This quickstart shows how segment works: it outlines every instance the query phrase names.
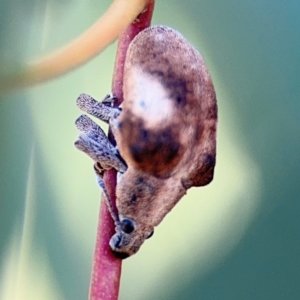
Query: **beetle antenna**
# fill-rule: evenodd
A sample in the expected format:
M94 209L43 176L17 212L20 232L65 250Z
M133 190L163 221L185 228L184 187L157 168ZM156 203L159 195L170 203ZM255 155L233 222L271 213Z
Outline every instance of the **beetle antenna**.
M118 216L118 215L115 211L114 207L108 193L106 188L105 185L103 178L99 176L97 176L97 182L99 186L102 190L105 196L107 206L113 220L117 227L118 227L120 222Z

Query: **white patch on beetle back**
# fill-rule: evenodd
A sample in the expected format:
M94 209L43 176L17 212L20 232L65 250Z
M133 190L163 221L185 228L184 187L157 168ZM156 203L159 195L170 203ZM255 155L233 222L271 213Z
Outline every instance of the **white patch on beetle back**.
M143 72L141 68L134 67L131 71L130 77L132 82L135 82L135 85L129 90L125 100L130 106L131 112L138 117L143 119L147 128L155 127L159 124L166 125L171 120L173 112L172 100L168 98L168 94L165 88L160 81L159 77Z

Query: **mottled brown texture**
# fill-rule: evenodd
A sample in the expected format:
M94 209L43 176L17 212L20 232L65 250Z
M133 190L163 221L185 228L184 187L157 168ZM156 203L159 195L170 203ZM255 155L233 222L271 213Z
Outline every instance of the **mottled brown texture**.
M130 45L125 62L122 111L118 118L110 120L120 154L128 165L128 169L117 184L117 204L120 220L127 218L133 221L135 225L135 230L129 234L119 231L115 234L110 243L113 250L128 255L134 254L151 232L182 197L190 187L207 185L213 178L214 169L216 158L216 138L217 110L216 97L210 75L200 54L176 31L164 26L155 26L147 29L138 34Z
M155 176L162 175L166 177L177 172L187 176L193 173L197 173L191 185L197 186L207 184L207 180L202 180L200 174L210 172L212 177L215 161L217 110L216 98L212 82L201 55L179 34L175 30L162 26L147 28L137 36L130 45L125 66L124 92L126 96L123 105L123 111L118 120L120 125L116 133L119 149L125 161L138 169ZM169 118L149 129L145 124L148 117L147 108L142 115L135 115L132 110L132 104L143 100L144 94L136 94L136 85L144 85L144 80L150 80L142 77L136 78L131 76L136 68L141 69L143 73L160 82L167 92L167 99L161 99L157 102L163 107L165 101L171 101L174 111ZM210 168L202 166L208 166L207 155L210 159ZM145 93L151 93L151 89L145 89Z
M135 230L129 234L119 231L113 236L110 244L115 252L125 253L129 256L135 254L143 243L153 231L155 226L159 224L167 213L169 213L176 204L183 196L187 191L182 185L179 177L171 177L167 179L160 179L137 170L133 168L129 168L123 176L121 182L118 182L117 189L117 205L120 219L126 218L132 220L135 225Z

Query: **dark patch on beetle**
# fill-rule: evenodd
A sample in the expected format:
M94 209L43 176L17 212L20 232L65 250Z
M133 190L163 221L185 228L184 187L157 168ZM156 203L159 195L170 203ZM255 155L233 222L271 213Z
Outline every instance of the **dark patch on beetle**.
M144 140L148 138L148 131L144 129L140 129L140 137L143 141Z
M180 104L183 98L179 96L177 96L176 100L178 104Z
M120 134L125 141L126 139L126 150L131 157L133 164L139 169L154 176L163 177L169 176L170 173L179 161L184 150L179 141L178 130L177 126L170 126L162 128L146 129L142 120L132 115L128 111L126 120L123 120L123 126L120 130Z
M198 172L198 176L195 177L194 181L194 185L198 184L202 186L205 185L206 185L211 182L213 178L215 162L216 162L215 155L209 154L203 154L203 163ZM202 174L200 177L199 174Z
M216 160L215 157L215 153L214 155L207 153L200 156L197 163L198 167L194 169L194 173L190 174L189 178L182 178L181 182L183 186L187 189L191 187L192 186L203 186L208 184L212 181L214 173L214 168Z
M119 121L117 124L118 128L122 128L123 124L123 122Z
M149 73L155 77L159 77L163 78L165 76L164 72L156 70L152 71L149 71Z
M130 203L127 205L136 205L133 203L135 203L140 199L150 198L148 197L151 196L152 196L155 191L153 186L142 177L137 177L136 180L132 180L134 181L133 183L135 187L136 187L134 191L135 191L130 197Z
M187 96L190 91L187 87L189 82L187 81L185 77L178 77L178 75L174 73L171 68L168 69L164 71L154 69L150 71L148 69L148 73L152 75L154 77L159 77L159 80L169 94L168 95L170 99L173 99L177 102L175 103L181 107L184 107L187 103ZM159 63L167 63L163 61Z
M137 191L137 192L140 196L143 192L143 189L142 188L138 188Z
M179 142L175 138L169 128L155 132L148 132L144 130L140 130L142 138L139 141L139 142L130 146L131 155L136 162L141 165L147 164L147 169L151 169L154 174L161 172L164 167L170 165L177 156L180 146ZM156 164L152 164L151 161L156 161ZM145 133L147 132L147 136ZM147 139L144 138L147 137Z
M137 178L137 183L140 184L144 182L144 178L140 176Z
M183 105L184 107L187 103L187 94L188 96L187 81L183 78L177 78L175 81L173 77L171 77L165 78L167 79L163 81L163 83L168 90L169 92L169 96L171 99L175 99L177 104L182 107Z
M133 194L131 197L130 201L132 202L136 202L137 198L136 194Z
M216 105L212 107L207 111L207 114L206 119L217 119L217 107Z

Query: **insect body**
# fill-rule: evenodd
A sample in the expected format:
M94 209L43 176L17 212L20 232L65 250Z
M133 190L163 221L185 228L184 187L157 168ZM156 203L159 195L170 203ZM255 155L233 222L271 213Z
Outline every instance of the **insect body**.
M109 106L111 98L107 98L101 103L86 95L81 95L78 99L78 106L87 112L109 122L116 140L118 151L110 144L101 129L86 116L81 116L77 121L77 127L84 132L76 143L77 147L96 160L96 171L100 176L103 169L115 167L119 172L116 194L118 214L115 218L116 222L116 234L111 238L110 245L115 254L123 259L137 252L145 239L151 235L154 229L182 197L190 187L207 185L212 179L215 165L217 110L216 98L212 81L201 55L176 31L164 26L157 26L146 29L138 34L130 44L125 61L122 110ZM100 177L100 185L104 188Z

